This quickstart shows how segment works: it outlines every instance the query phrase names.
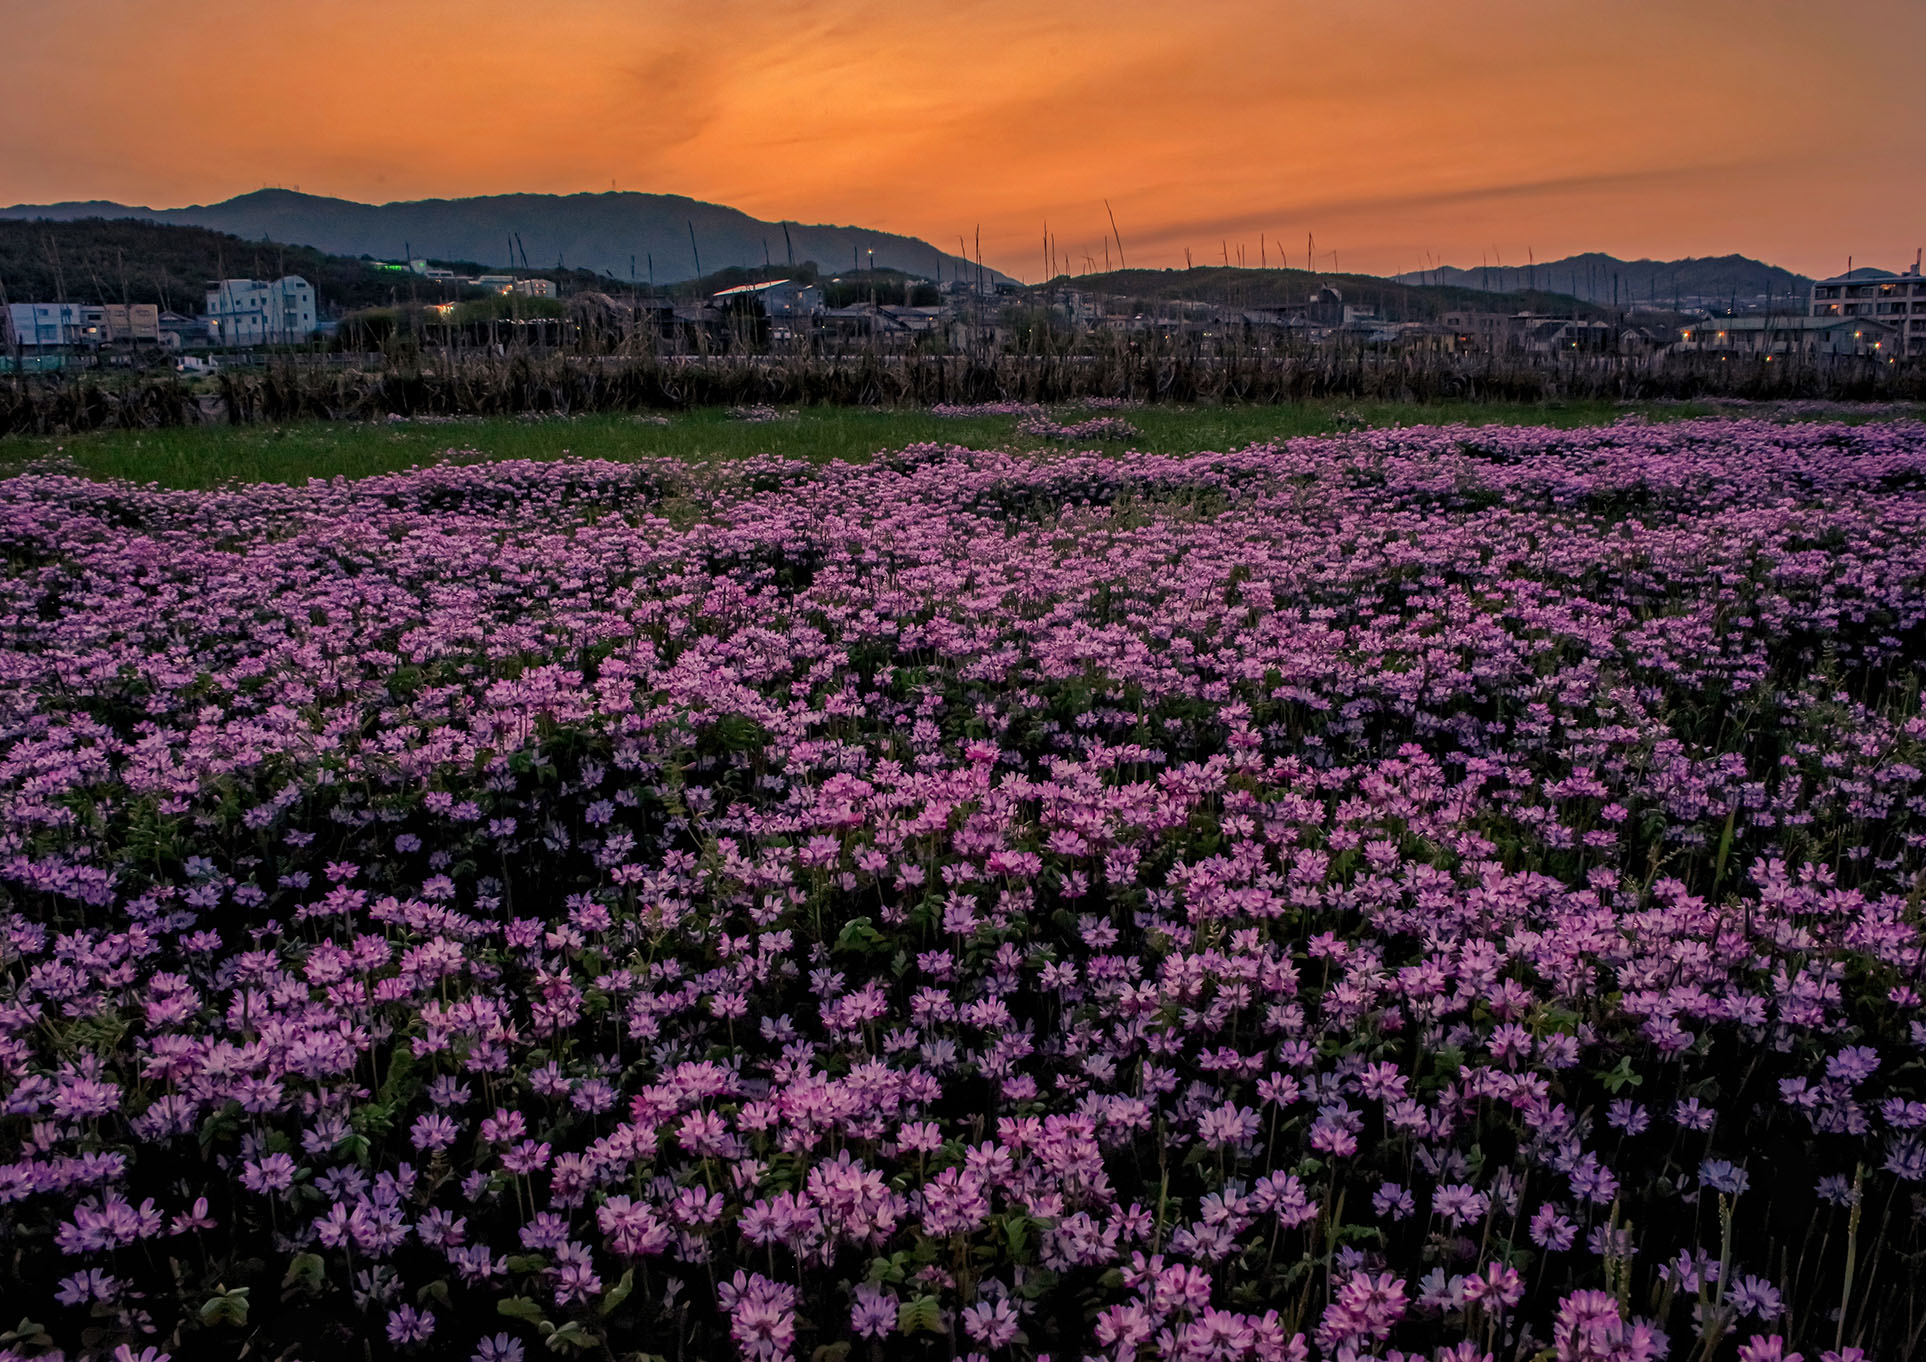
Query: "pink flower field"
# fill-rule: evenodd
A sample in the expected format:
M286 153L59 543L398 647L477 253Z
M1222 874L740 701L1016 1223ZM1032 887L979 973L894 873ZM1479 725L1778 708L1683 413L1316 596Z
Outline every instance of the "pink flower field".
M0 1359L1032 1359L1852 1362L1918 1356L1926 1333L1926 711L1926 426L1718 420L1584 430L1411 428L1176 457L918 447L869 463L454 463L381 478L182 493L27 472L0 491Z

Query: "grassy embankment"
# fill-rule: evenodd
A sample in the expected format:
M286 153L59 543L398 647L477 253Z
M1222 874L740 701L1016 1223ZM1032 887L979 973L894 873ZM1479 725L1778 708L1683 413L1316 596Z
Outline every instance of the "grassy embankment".
M537 420L495 419L390 423L320 423L104 431L62 436L9 437L0 441L0 476L48 458L61 459L91 476L198 489L234 480L297 482L313 477L361 477L433 462L554 458L732 458L767 453L812 460L863 459L921 441L954 442L980 447L1037 448L1042 442L1016 433L1016 417L942 418L924 412L812 407L771 422L744 422L715 409L682 413L658 425L620 414ZM1628 408L1608 402L1434 405L1322 402L1288 406L1140 409L1119 413L1141 432L1141 438L1102 445L1109 453L1131 448L1156 452L1233 449L1256 441L1328 433L1352 427L1428 423L1588 425L1618 419ZM1673 419L1713 412L1711 404L1666 404L1642 409L1652 419ZM1072 419L1085 413L1072 405L1056 411Z

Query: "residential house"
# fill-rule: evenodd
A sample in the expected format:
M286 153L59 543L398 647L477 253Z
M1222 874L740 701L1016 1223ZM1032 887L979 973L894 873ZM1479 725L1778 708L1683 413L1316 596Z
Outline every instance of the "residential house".
M1457 332L1438 323L1411 322L1399 324L1396 338L1399 348L1407 352L1449 355L1456 352Z
M1454 349L1459 353L1502 354L1510 350L1515 320L1508 314L1460 310L1445 313L1440 320L1442 325L1454 334Z
M1341 326L1346 320L1346 310L1341 289L1326 284L1314 290L1308 295L1305 315L1312 323L1325 326Z
M1282 306L1242 309L1239 314L1248 337L1276 342L1293 341L1309 341L1313 327L1305 317L1303 306Z
M911 336L938 335L943 333L949 310L943 307L885 304L880 306L880 310L891 319L903 334Z
M155 304L123 304L104 304L99 309L90 309L89 324L100 327L101 343L121 345L134 344L158 344L160 340L159 328L160 310ZM99 314L97 322L91 316L95 311Z
M1902 334L1892 321L1858 316L1812 316L1798 317L1749 315L1705 320L1683 329L1675 349L1687 353L1732 353L1826 357L1899 357Z
M1615 338L1614 328L1607 321L1545 318L1536 320L1527 327L1522 336L1522 347L1527 353L1551 356L1578 353L1600 353L1613 349Z
M9 348L45 350L60 348L98 348L106 345L159 344L159 309L153 304L22 303L7 306L5 321L5 341Z
M839 338L862 338L900 333L901 329L892 318L879 307L865 303L839 308L824 308L817 314L820 325L825 334Z
M193 317L171 311L163 311L158 315L157 328L159 342L163 347L174 350L206 348L210 341L207 318Z
M822 292L814 286L786 279L742 285L722 290L713 295L714 303L727 308L746 307L770 319L798 319L811 317L822 309Z
M1617 348L1620 355L1629 357L1648 356L1664 348L1670 337L1663 331L1648 326L1626 326L1618 333Z
M211 343L225 347L296 344L306 341L317 330L316 299L312 285L296 275L274 280L233 279L221 281L208 290L206 312Z

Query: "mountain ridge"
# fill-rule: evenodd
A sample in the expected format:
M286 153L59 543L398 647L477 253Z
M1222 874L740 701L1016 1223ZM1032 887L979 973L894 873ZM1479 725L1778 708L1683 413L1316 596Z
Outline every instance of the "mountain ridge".
M1149 302L1205 303L1217 306L1257 310L1304 303L1311 292L1334 286L1344 303L1363 307L1384 321L1435 321L1449 311L1527 310L1550 316L1601 316L1606 309L1573 297L1544 290L1519 290L1504 293L1352 273L1315 273L1292 267L1207 266L1163 269L1139 268L1060 277L1041 287L1073 289Z
M1453 286L1504 293L1529 288L1547 289L1598 304L1628 307L1642 302L1668 307L1677 302L1698 302L1736 299L1749 302L1779 297L1804 297L1814 281L1807 276L1740 254L1688 257L1672 260L1627 260L1602 252L1585 252L1555 260L1524 265L1445 266L1393 275L1396 282Z
M88 218L131 219L208 228L248 239L307 246L336 255L470 260L516 268L583 268L625 282L650 278L662 284L681 282L729 266L760 266L775 259L814 260L824 271L836 271L847 257L854 268L889 267L932 278L973 277L978 265L915 237L856 226L761 220L734 208L682 196L624 191L568 194L509 194L367 203L282 189L262 189L214 203L162 209L97 199L0 207L0 219L66 221ZM984 278L1003 282L1009 276L984 266Z

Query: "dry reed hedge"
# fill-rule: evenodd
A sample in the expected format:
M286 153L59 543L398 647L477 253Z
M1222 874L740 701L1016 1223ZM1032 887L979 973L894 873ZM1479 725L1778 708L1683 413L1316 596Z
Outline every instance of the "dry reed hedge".
M19 376L0 388L0 434L53 434L85 430L267 421L379 419L389 414L492 416L644 411L759 404L901 407L997 400L1061 403L1102 396L1171 403L1277 403L1327 399L1414 402L1528 402L1555 399L1634 400L1740 397L1755 399L1926 400L1926 367L1851 363L1784 363L1669 357L1662 366L1611 355L1545 359L1400 354L1373 350L1300 352L1231 348L1226 354L1170 350L1141 353L1118 349L1078 354L894 355L865 351L839 355L602 356L559 353L487 357L449 355L351 369L306 358L281 359L255 370L226 369L209 385L174 376Z

